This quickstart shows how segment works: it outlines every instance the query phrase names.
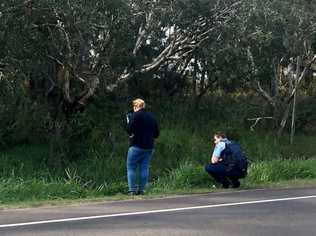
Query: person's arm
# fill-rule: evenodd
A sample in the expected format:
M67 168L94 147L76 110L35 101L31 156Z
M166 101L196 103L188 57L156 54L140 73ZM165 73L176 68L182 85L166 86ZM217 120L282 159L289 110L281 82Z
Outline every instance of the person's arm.
M128 133L129 126L131 119L133 113L132 112L128 112L125 116L125 120L124 125L125 131Z
M225 149L225 143L223 142L219 142L215 147L212 155L211 162L213 164L215 164L220 162L223 160L219 157L221 156L221 152Z
M134 125L134 121L135 123L134 118L134 113L132 113L131 115L130 113L129 119L127 125L127 132L130 136L133 135Z
M211 163L214 164L218 163L220 159L219 157L212 155L211 159Z

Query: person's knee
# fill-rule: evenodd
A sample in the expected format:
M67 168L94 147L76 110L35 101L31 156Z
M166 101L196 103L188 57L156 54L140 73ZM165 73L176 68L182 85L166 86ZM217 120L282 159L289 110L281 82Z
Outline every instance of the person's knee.
M212 170L211 172L212 168L211 164L207 164L204 166L204 170L209 173L212 172Z
M142 169L141 169L140 173L141 177L144 177L145 175L145 177L149 175L149 168L144 168Z
M126 166L127 170L132 171L136 169L136 167L135 163L131 161L127 161Z
M204 166L206 167L204 168L206 172L210 174L214 173L218 173L220 170L219 166L217 165L212 164L208 164Z

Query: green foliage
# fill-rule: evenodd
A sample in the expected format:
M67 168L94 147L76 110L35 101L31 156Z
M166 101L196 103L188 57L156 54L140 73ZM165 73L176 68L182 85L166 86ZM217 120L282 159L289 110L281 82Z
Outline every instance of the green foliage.
M42 179L31 179L25 180L21 178L12 178L6 179L0 178L0 203L2 204L22 202L31 201L50 200L67 199L74 199L83 198L88 196L94 192L85 188L85 187L73 182L65 181L49 181Z
M113 176L109 182L104 181L95 186L89 182L85 182L76 169L66 169L64 178L53 179L37 178L26 179L13 177L7 178L0 178L0 204L4 204L31 201L73 199L92 197L97 197L126 192L126 182L120 181ZM261 161L252 163L249 169L248 176L242 180L242 186L248 187L287 180L304 179L316 179L315 159L305 160L293 160L277 159L270 161ZM179 190L184 190L191 191L195 189L207 189L216 184L212 178L210 178L204 170L203 166L189 161L185 161L175 168L171 169L161 176L153 180L149 183L148 190L149 193L158 193L171 192Z
M179 163L179 166L169 170L164 176L160 177L154 182L152 184L149 191L155 192L170 191L178 189L191 189L201 187L207 187L214 183L206 173L204 170L203 166L187 161Z
M241 105L235 104L227 100L231 106L231 110L228 106L220 112L220 116L228 117L232 110L238 113L235 118L234 114L228 119L214 120L223 104L214 107L203 104L199 109L191 106L175 106L167 103L157 104L151 107L157 115L161 128L161 134L156 143L154 156L151 163L149 184L147 190L151 193L180 190L189 191L200 188L209 188L215 184L213 179L208 176L204 169L204 165L209 161L213 147L212 140L213 133L218 130L225 130L242 145L252 163L247 178L243 180L242 186L255 186L262 183L296 179L315 178L314 159L316 155L313 144L315 140L313 136L297 135L296 145L289 145L288 138L284 136L279 139L271 132L259 128L253 132L241 126L242 122L236 118L244 113ZM107 110L112 110L114 114L107 114L99 108L91 106L89 112L77 114L76 121L69 126L70 139L57 139L55 145L60 148L53 153L50 145L30 145L18 146L9 150L1 152L0 157L1 194L0 201L4 203L56 199L72 199L121 194L127 192L126 167L127 137L121 124L119 112L124 111L123 107L108 105ZM77 133L76 127L80 127ZM51 158L53 154L58 156ZM172 110L168 109L171 105Z
M9 150L0 153L0 174L1 178L15 178L13 179L24 178L28 179L31 178L49 178L53 173L50 173L49 168L47 165L47 160L49 152L47 146L39 145L38 146L34 145L25 145L21 146L18 146ZM60 173L55 173L57 175Z
M279 159L268 161L256 161L251 164L246 178L242 180L244 186L252 186L287 180L304 179L316 179L316 163L315 159L306 160L298 159L293 160ZM204 170L203 166L194 164L191 162L183 162L178 167L171 170L167 174L153 182L150 187L150 192L156 192L173 191L183 189L188 189L211 188L212 185L217 185L212 178L208 176Z
M183 188L206 187L213 183L203 170L203 166L210 158L212 147L212 136L215 131L222 130L242 144L252 164L249 176L245 181L253 184L295 178L314 178L313 170L302 159L308 159L315 156L313 131L316 127L314 94L315 88L312 78L300 87L300 94L305 96L298 107L297 133L294 145L288 145L288 136L275 137L271 124L260 121L253 132L249 130L251 124L246 119L272 113L249 88L253 79L259 79L265 89L270 88L275 61L285 60L285 65L291 58L306 52L315 53L315 5L299 1L274 0L270 1L253 0L237 2L233 0L217 1L126 1L103 0L99 1L33 1L11 0L1 2L0 19L0 43L2 47L0 54L0 194L7 203L12 195L18 195L11 201L23 201L27 199L75 198L114 194L126 191L126 166L127 136L124 130L124 115L131 97L144 97L150 110L155 112L161 127L161 135L157 141L151 169L151 191ZM203 44L182 46L159 58L155 58L174 40L165 34L175 30L180 37L175 44L194 36L194 41L202 37ZM106 88L121 76L138 71L123 87L109 94ZM78 102L83 93L91 90L92 81L99 81L99 90L91 95L90 103ZM145 30L146 38L137 52L133 52L141 27ZM154 61L160 65L146 73L139 72L143 66ZM60 76L59 66L69 72L69 78ZM254 65L250 64L248 49L253 53ZM66 102L65 96L68 84L70 99ZM181 56L181 48L191 48ZM149 16L153 17L153 24L148 24ZM211 29L206 36L199 34ZM312 135L306 137L302 131ZM78 104L79 109L71 109ZM181 70L188 67L190 71Z
M315 159L307 160L291 160L277 159L272 161L264 162L265 161L257 162L252 164L247 177L246 182L253 184L265 183L270 182L275 182L283 180L300 179L316 179L316 165Z
M40 101L34 103L31 97L26 92L20 84L16 83L12 77L4 77L2 80L0 77L0 146L2 148L25 143L35 143L40 140L44 141L46 137L45 135L46 131L46 123L48 120L46 116L47 112L45 105L40 103Z
M297 117L296 128L299 130L303 130L305 134L315 134L316 132L316 112L315 114L316 106L316 98L314 97L310 97L305 99L298 104L298 108Z

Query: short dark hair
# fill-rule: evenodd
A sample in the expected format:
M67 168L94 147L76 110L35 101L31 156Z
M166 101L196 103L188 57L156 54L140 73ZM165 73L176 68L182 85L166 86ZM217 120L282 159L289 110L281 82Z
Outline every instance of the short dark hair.
M214 136L222 138L226 138L226 134L224 132L220 131L217 132L216 133L215 131Z

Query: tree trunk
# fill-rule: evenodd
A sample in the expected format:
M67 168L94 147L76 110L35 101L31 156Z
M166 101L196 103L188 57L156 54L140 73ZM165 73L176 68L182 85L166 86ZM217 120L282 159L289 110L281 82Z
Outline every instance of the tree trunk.
M283 108L283 113L281 121L279 118L279 128L277 133L279 137L280 136L281 136L283 132L287 122L289 116L290 110L290 104L287 104L285 108L284 110Z

